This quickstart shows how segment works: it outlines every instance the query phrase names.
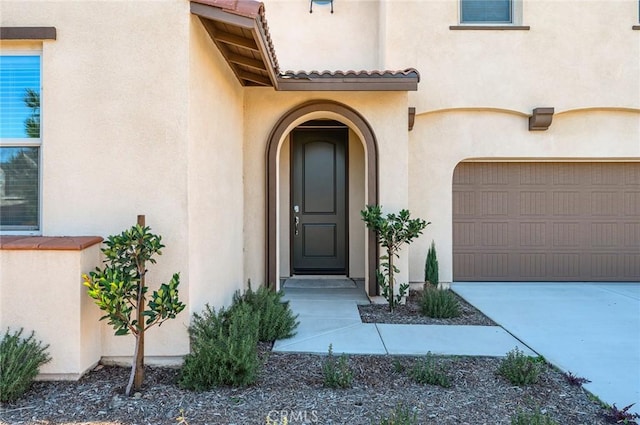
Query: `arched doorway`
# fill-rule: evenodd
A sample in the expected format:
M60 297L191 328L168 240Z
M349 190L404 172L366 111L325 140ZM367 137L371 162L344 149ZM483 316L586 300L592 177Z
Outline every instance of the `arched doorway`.
M265 262L267 282L274 288L279 279L279 243L289 243L279 240L278 226L279 212L279 194L278 190L279 160L280 149L285 138L300 123L314 119L331 119L345 124L358 136L364 147L365 175L365 200L367 204L378 204L378 161L377 142L374 133L367 121L359 113L348 106L337 102L326 100L315 100L299 105L285 113L274 127L268 139L266 155L267 184L266 227L266 247ZM375 236L370 230L367 234L365 249L365 261L367 288L370 295L375 295L377 290L376 277L375 271L378 263L378 249Z

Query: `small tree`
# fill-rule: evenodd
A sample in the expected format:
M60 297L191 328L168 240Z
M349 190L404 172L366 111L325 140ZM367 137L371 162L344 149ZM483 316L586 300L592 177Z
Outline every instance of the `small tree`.
M109 236L102 251L106 257L104 269L97 268L88 275L83 275L84 285L88 287L88 294L105 314L100 320L108 319L108 323L115 329L115 335L126 335L131 333L135 336L136 341L131 373L125 393L129 397L132 388L139 391L144 379L144 339L145 331L156 324L160 325L165 321L176 317L186 306L178 298L179 274L175 273L169 283L164 283L152 294L148 305L146 305L146 294L148 290L145 280L146 271L145 262L155 263L154 255L160 255L164 246L161 242L161 237L150 232L150 228L145 226L144 216L138 216L138 224L118 235Z
M419 218L411 219L409 210L402 209L397 215L391 213L384 217L381 211L381 207L377 205L369 205L366 209L361 211L361 216L367 227L375 232L378 238L380 245L386 249L386 255L380 257L381 263L377 273L378 282L382 289L382 294L389 303L389 310L393 311L406 292L409 286L406 282L400 286L397 296L394 291L395 281L394 275L400 271L394 264L394 259L399 257L398 252L402 245L410 243L419 236L429 223Z
M438 263L436 252L435 243L433 240L428 251L425 264L425 280L436 288L439 282Z

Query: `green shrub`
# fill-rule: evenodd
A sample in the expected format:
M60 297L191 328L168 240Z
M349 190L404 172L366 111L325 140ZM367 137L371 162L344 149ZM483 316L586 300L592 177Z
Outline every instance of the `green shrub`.
M259 341L270 342L279 339L289 338L295 335L294 329L298 326L297 315L294 316L287 302L282 301L283 293L273 291L263 286L259 287L257 291L252 290L250 280L248 290L244 294L240 295L240 291L235 293L231 310L242 304L248 305L255 313L259 315Z
M435 244L433 240L428 251L425 263L425 282L427 282L433 286L437 287L439 280L439 269L436 251Z
M429 351L426 356L416 362L410 372L412 379L416 382L422 384L436 385L445 388L451 387L451 381L444 368L437 364L436 360L432 354Z
M454 293L448 289L439 289L428 287L424 288L420 301L420 307L423 315L434 318L449 318L458 317L460 314L459 303Z
M12 334L7 329L0 343L0 402L6 402L16 400L24 394L28 389L37 375L40 366L51 360L47 352L48 345L43 346L41 342L36 340L34 332L27 338L22 338L23 328Z
M236 386L244 386L254 383L257 377L259 366L259 361L257 350L259 316L247 305L239 305L228 311L223 308L217 313L207 304L202 315L194 314L193 321L189 328L189 332L191 340L192 352L185 357L185 361L180 375L179 384L184 388L195 390L207 390L221 385Z
M409 408L402 404L397 404L390 416L380 420L379 425L419 425L415 411L413 414Z
M516 347L512 350L508 352L506 357L501 363L497 372L504 377L510 382L515 385L527 385L537 383L540 375L543 369L543 363L535 358L526 355Z
M514 425L560 425L551 418L543 414L538 410L534 411L536 412L530 413L520 412L511 418L511 424Z
M331 388L349 388L352 386L353 374L348 364L347 356L343 353L337 361L332 350L332 344L329 345L328 355L322 366L324 379L324 386Z

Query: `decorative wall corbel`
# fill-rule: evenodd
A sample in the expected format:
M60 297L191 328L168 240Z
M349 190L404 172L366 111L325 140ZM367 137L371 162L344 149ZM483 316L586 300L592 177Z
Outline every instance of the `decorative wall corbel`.
M413 129L415 121L416 108L414 107L409 107L408 110L408 130L410 131Z
M529 117L529 131L544 131L548 129L552 122L554 111L554 107L541 107L533 109L533 115Z

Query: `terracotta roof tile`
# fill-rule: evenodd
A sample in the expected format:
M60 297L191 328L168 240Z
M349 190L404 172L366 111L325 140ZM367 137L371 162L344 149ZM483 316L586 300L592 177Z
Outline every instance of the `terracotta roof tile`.
M344 71L340 70L334 71L324 70L326 71L319 71L315 70L311 71L291 71L291 70L280 73L280 77L285 78L331 78L335 77L344 78L372 78L379 77L383 78L390 77L417 77L419 82L420 74L415 68L408 68L403 70L366 70L356 71L352 70Z

